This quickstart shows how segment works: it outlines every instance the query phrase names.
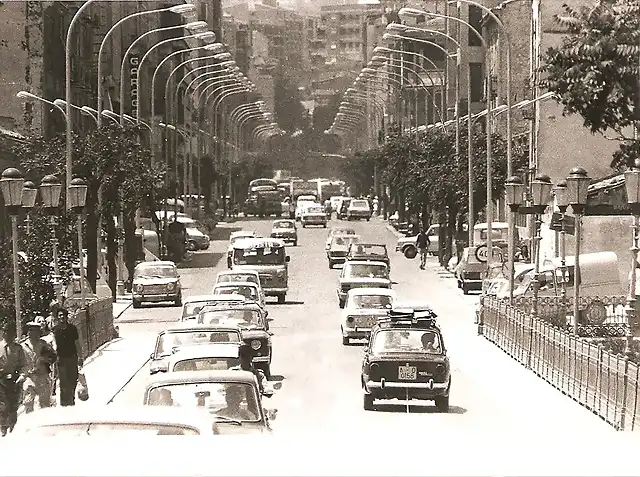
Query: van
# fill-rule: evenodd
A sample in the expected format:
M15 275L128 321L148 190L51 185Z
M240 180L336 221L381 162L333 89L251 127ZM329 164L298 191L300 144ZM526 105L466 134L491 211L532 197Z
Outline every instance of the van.
M264 238L242 238L234 242L231 260L231 269L235 271L254 270L258 272L261 286L266 296L276 296L280 304L285 303L286 295L288 291L288 264L291 258L286 254L284 242L278 239Z

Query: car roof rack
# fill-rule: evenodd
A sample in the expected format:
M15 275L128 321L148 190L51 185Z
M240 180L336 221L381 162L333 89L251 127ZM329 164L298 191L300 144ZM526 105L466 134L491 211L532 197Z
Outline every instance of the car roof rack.
M378 324L387 327L399 327L410 328L414 327L419 328L433 328L437 327L436 321L438 316L430 309L421 307L420 309L406 308L398 308L390 310L387 316L383 316L378 319Z

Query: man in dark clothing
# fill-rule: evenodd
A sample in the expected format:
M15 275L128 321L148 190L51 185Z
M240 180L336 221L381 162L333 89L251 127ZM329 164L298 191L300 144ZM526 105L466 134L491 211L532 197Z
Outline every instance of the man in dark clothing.
M63 406L71 406L75 405L75 393L78 380L78 369L82 364L82 359L80 355L81 347L79 341L79 336L77 328L72 324L68 322L68 313L65 309L58 312L58 322L55 326L53 331L58 357L58 369L60 393L60 404Z
M424 270L425 268L426 261L429 245L430 247L430 242L429 238L421 225L420 231L417 237L416 242L416 246L420 254L420 269Z
M269 389L268 382L264 373L260 370L256 369L253 363L253 359L254 353L251 347L248 344L244 343L239 347L239 358L240 362L239 366L230 369L237 369L251 372L256 376L261 394L262 394L268 397L272 395L273 391Z
M23 348L19 344L15 342L16 336L15 324L10 323L5 323L0 328L0 434L4 437L7 433L12 431L17 421L17 413L20 403L21 394L20 391L22 385L25 380L27 371L27 362Z

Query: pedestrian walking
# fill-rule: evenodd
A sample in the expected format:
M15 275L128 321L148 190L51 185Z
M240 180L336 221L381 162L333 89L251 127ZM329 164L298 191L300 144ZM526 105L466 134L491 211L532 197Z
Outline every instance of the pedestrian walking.
M44 317L41 321L37 319L26 324L28 332L28 339L22 344L25 354L27 365L27 371L26 378L23 384L23 403L26 413L30 413L34 410L35 402L37 396L40 408L50 407L52 392L51 368L58 358L52 346L42 339L42 322L44 322Z
M263 371L256 368L253 363L254 352L248 344L244 343L239 348L239 365L231 368L231 369L242 370L251 372L256 376L261 394L265 394L266 390L268 395L273 393L269 393L268 381Z
M425 268L426 261L428 250L430 243L429 237L427 236L423 226L420 226L420 231L418 234L416 241L416 246L420 254L420 269L424 270Z
M82 359L80 355L81 347L79 341L79 336L77 328L72 324L68 322L68 311L63 309L58 312L58 322L55 326L53 332L58 358L58 369L60 396L60 402L61 406L71 406L75 405L75 393L78 380L78 369L82 364Z
M0 328L0 433L3 438L7 433L12 431L17 421L17 413L20 402L20 388L26 377L27 365L24 350L19 344L15 342L16 336L16 329L14 323L4 323Z

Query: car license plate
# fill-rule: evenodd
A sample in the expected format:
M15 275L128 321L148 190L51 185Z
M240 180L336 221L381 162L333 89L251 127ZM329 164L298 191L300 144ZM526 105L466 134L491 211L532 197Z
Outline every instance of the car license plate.
M401 380L417 380L417 367L413 366L398 366L398 378Z

